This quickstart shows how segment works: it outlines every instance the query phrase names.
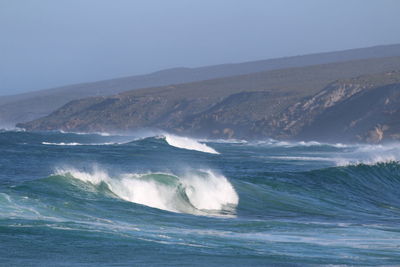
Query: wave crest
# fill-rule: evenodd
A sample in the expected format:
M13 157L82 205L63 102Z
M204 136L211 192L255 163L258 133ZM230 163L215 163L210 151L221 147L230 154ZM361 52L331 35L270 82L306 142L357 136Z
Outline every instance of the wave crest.
M201 143L197 140L186 137L182 137L169 134L165 134L164 137L167 143L172 146L185 149L198 151L208 153L214 154L218 154L220 153L205 144Z
M182 176L164 173L155 173L139 174L135 173L127 174L123 174L116 177L112 177L106 172L95 168L92 172L84 172L74 169L60 169L56 171L56 175L77 179L96 186L105 184L112 193L117 197L126 201L164 210L181 213L188 213L198 215L233 215L239 200L239 198L231 183L222 175L217 174L209 170L201 170L192 172Z

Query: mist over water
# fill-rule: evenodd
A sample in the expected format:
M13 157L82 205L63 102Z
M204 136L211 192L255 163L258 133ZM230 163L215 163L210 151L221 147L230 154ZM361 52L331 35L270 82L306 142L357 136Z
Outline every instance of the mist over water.
M0 239L7 250L0 250L0 256L5 264L30 265L134 265L144 263L156 265L175 264L192 265L255 265L295 263L301 265L315 264L396 265L400 259L398 250L400 237L397 230L400 220L400 202L397 189L400 184L400 144L366 145L328 144L316 142L282 142L271 140L252 142L241 140L198 140L166 134L112 135L108 134L38 133L3 131L0 135L1 164L0 183Z

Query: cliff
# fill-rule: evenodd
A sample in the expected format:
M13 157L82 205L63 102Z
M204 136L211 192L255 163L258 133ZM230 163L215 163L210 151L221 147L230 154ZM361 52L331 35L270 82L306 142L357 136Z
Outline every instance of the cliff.
M257 121L254 128L259 131L259 135L267 135L282 139L321 140L321 141L362 142L377 143L383 141L393 141L399 139L400 127L398 117L400 110L400 71L392 71L379 74L369 75L343 80L335 81L313 96L307 97L291 105L282 113L269 120Z

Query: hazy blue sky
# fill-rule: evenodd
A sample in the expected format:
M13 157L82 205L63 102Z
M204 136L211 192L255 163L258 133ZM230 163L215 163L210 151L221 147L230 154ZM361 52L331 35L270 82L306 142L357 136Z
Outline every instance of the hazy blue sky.
M247 61L384 44L400 43L400 0L205 0L20 0L0 0L0 95L47 88L68 84L145 73L167 68L183 66L192 67L215 64Z

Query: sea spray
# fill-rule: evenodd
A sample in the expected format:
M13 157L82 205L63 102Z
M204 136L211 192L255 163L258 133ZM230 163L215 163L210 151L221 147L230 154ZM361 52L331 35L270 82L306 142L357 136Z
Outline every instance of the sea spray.
M151 207L174 212L202 215L234 214L239 198L231 183L223 175L217 174L210 170L198 170L189 172L182 176L178 176L168 173L134 173L122 174L112 177L106 172L98 168L94 168L92 172L85 172L77 170L73 168L65 168L56 170L56 175L69 177L98 186L104 183L112 193L117 197L126 201L144 205Z
M198 264L241 266L284 265L290 262L303 266L314 265L398 265L400 240L399 224L400 204L398 189L400 185L400 162L336 166L336 161L343 159L353 162L369 162L399 159L400 144L371 145L288 142L274 145L214 140L195 140L224 153L217 155L176 148L168 144L164 137L157 138L155 134L139 140L134 136L123 137L58 133L0 132L0 246L7 248L0 251L1 265L12 266L35 265L39 266L124 265L182 265ZM61 143L98 144L69 146L45 145L41 142ZM124 142L118 145L99 145L107 142ZM71 166L55 172L54 166Z
M374 165L378 163L385 163L396 162L400 160L400 145L396 144L374 145L362 144L354 145L352 150L342 154L336 161L337 166L357 165L359 164Z
M169 134L165 134L165 139L168 144L175 147L191 150L214 154L219 154L217 151L210 147L205 144L201 143L197 140L186 137L182 137L174 135Z

